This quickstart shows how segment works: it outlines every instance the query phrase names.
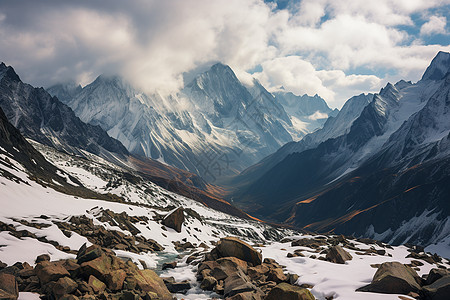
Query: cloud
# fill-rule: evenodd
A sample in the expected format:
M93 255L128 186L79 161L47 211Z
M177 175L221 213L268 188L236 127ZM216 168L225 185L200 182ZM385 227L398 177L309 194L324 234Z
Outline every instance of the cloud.
M426 45L420 37L412 35L403 28L415 28L412 14L433 15L432 11L449 4L450 0L383 0L375 1L313 0L293 1L284 9L277 9L261 0L210 0L123 1L119 0L95 1L24 0L0 2L0 59L14 66L24 80L35 85L46 86L59 82L73 79L85 85L101 73L119 73L145 91L171 93L183 87L184 81L183 75L218 61L228 64L245 83L251 82L252 74L271 90L282 86L295 93L319 94L336 107L340 107L346 99L356 93L374 91L388 80L417 80L438 50L450 51L450 45ZM421 29L422 35L442 29L442 17L430 17Z
M316 111L315 113L309 116L308 115L308 119L315 121L320 119L324 119L328 118L328 114L319 112L320 111Z
M431 16L428 22L424 23L421 28L420 31L420 35L442 34L446 34L446 26L447 22L446 17L442 16L443 17L437 16Z
M333 107L337 107L344 103L347 99L356 94L372 91L378 91L382 86L382 80L374 75L347 75L341 70L318 70L309 62L298 56L288 56L267 61L262 64L263 71L253 74L264 86L271 87L272 91L283 89L298 95L308 94L311 95L318 94L322 97Z

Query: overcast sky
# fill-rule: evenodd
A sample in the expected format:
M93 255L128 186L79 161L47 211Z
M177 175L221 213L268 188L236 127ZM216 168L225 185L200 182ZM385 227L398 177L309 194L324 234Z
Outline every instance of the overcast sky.
M319 94L333 107L340 108L347 98L362 92L377 92L388 81L395 82L401 79L417 81L438 51L450 51L450 29L447 18L450 14L450 0L305 0L301 1L217 0L189 0L127 1L119 0L97 1L71 1L1 0L0 5L0 61L13 66L25 82L46 87L58 82L72 80L85 85L103 73L120 74L141 88L149 92L157 90L163 93L173 92L183 87L183 73L201 69L217 61L230 65L242 81L248 83L254 77L270 90L284 88L297 94Z

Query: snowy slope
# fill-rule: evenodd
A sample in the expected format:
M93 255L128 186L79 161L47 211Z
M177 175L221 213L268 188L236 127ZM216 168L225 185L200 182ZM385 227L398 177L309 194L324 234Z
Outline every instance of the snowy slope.
M22 238L15 236L6 230L0 232L0 261L10 265L20 261L35 265L35 258L41 254L49 254L52 260L74 258L73 250L78 250L84 242L90 245L88 236L62 229L60 223L71 224L72 217L82 217L92 221L95 226L129 235L129 231L122 228L119 223L113 225L102 217L107 209L110 215L134 217L138 220L132 224L140 231L136 236L153 240L164 247L164 251L135 253L127 250L114 250L119 257L131 260L141 268L156 269L161 276L173 276L176 281L189 280L193 287L185 294L174 294L179 299L208 299L219 296L211 292L201 290L196 279L196 266L186 262L189 255L206 252L198 245L202 242L211 249L219 238L231 235L256 244L264 258L272 258L285 267L286 271L299 275L297 285L306 284L313 286L310 290L316 299L323 300L331 296L335 299L382 299L398 299L398 295L392 295L354 292L356 288L363 286L370 282L376 270L372 265L388 261L397 261L410 264L415 258L408 257L410 252L405 246L395 247L352 240L353 249L345 248L354 258L345 264L336 264L322 260L327 246L315 248L293 246L290 241L313 238L325 240L339 238L335 236L301 235L291 230L275 228L259 222L240 219L218 212L189 199L169 192L149 182L123 175L123 169L97 157L95 162L61 153L49 147L32 142L46 157L60 169L56 172L67 178L67 184L83 185L98 193L107 192L122 197L122 203L68 195L37 183L31 179L32 173L15 160L16 156L4 147L0 148L0 206L0 222L30 236ZM162 225L159 218L181 206L186 210L186 220L180 233ZM440 263L424 262L418 269L420 275L428 273L431 268L439 266L449 267L449 262L444 260ZM178 242L189 242L197 246L187 251L177 251L174 246ZM178 261L177 269L161 271L162 262ZM37 294L21 293L20 299L39 299ZM287 254L301 249L303 257L288 258ZM386 254L363 254L367 251L386 251ZM17 151L22 151L23 147L18 145ZM10 176L4 176L8 172Z
M370 104L366 106L344 135L329 139L315 147L298 153L293 153L267 171L260 179L246 186L241 186L239 191L233 195L234 199L242 200L241 206L257 216L269 218L320 231L333 231L360 236L369 236L396 244L411 242L426 245L437 243L448 249L450 210L448 200L450 193L448 186L450 154L449 75L442 68L450 68L445 58L447 54L439 53L427 70L442 70L437 73L433 71L433 79L427 75L417 83L401 81L394 85L389 84L374 96Z

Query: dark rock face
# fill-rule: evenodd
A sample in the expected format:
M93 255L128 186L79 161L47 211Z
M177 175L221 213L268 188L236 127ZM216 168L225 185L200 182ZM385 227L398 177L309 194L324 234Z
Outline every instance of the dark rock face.
M67 152L82 155L76 148L82 149L98 155L102 155L107 151L119 154L127 155L129 153L120 142L108 136L108 134L98 126L93 126L82 122L69 107L50 95L42 88L35 88L28 84L23 83L14 71L12 67L8 67L2 63L0 67L0 105L8 119L23 135L39 142Z
M182 225L185 219L184 214L184 209L180 207L167 216L163 219L163 224L168 227L173 229L178 232L181 232Z
M382 264L381 264L374 276L371 284L360 288L356 291L381 293L392 294L407 294L411 292L419 292L421 288L420 283L421 283L421 279L413 269L398 262L387 262Z
M450 276L450 272L448 270L442 269L432 268L434 269L431 269L426 279L425 285L430 285L441 278L446 276Z
M260 179L245 181L231 197L240 201L240 205L254 216L284 222L318 232L327 232L331 230L337 233L371 237L390 230L391 234L385 237L383 241L389 241L394 237L393 245L402 244L407 240L424 246L437 242L432 232L442 230L442 236L448 234L443 227L450 210L449 202L450 192L449 180L450 152L449 118L450 98L449 53L440 52L425 73L422 81L416 84L401 82L395 85L389 84L373 97L372 102L365 107L346 132L308 148L300 147L298 152L294 150L258 175L253 172L263 165L267 165L269 158L243 172L243 179L246 173L251 173ZM426 217L431 210L437 215L412 232L398 230L402 226L415 226L407 221L415 217ZM404 102L416 106L417 112L395 125L395 132L387 131L400 115L407 115ZM415 104L416 99L420 99L425 106ZM387 140L378 138L386 133ZM406 205L411 209L405 210Z
M353 259L352 258L352 256L340 246L331 246L326 255L326 260L335 263L341 264L345 264L345 261Z
M445 300L449 298L450 292L450 275L445 275L447 276L442 277L434 282L430 285L423 287L424 294L426 295L426 299L439 300Z
M254 266L260 265L262 262L262 255L256 250L252 247L246 243L236 238L232 237L228 237L226 238L222 238L215 249L214 253L217 253L218 257L235 257L253 265Z
M306 288L302 288L298 286L291 285L287 283L281 283L274 287L269 293L265 299L268 300L277 300L281 299L286 300L313 300L315 299L313 295Z

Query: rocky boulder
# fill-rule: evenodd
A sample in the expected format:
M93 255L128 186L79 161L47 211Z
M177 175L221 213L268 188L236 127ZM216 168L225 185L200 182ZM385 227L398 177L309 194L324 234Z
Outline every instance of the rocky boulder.
M181 232L182 225L185 219L184 215L184 211L181 207L166 216L163 220L162 223L166 226L173 229L178 232Z
M345 264L345 261L351 260L352 256L340 246L331 246L326 255L326 260L335 263L341 264Z
M42 261L36 265L35 270L36 274L39 279L39 280L42 285L46 284L51 281L55 281L63 277L70 276L70 274L60 263L54 262L44 261Z
M391 294L407 294L411 292L417 292L421 289L420 285L421 279L413 269L398 262L385 262L380 265L373 278L372 282L368 285L357 289L357 291L382 293Z
M18 298L19 292L18 285L16 279L14 275L4 273L0 273L0 299L11 300L19 299Z
M231 297L237 294L245 292L256 292L262 294L264 293L250 281L251 280L240 270L227 277L224 281L224 297Z
M168 290L162 279L152 270L147 269L145 270L136 270L134 277L136 280L137 285L139 289L145 292L153 292L157 294L161 300L172 300L171 294Z
M56 283L53 287L53 292L54 296L58 299L62 297L62 296L66 294L70 294L76 290L78 286L78 284L72 279L68 277L62 277L56 281Z
M266 297L265 300L281 300L279 299L288 300L313 300L315 299L308 289L286 283L280 283L271 290Z
M215 249L213 249L213 253L219 257L217 258L224 257L235 257L248 263L252 266L256 266L262 264L262 255L256 250L252 247L246 243L234 237L227 237L221 239Z
M423 291L426 297L426 299L437 300L444 300L449 299L450 295L450 275L446 275L435 281L430 285L423 287Z
M431 269L426 279L425 285L430 285L439 279L445 276L450 275L450 273L449 271L445 269L440 269L435 268Z

